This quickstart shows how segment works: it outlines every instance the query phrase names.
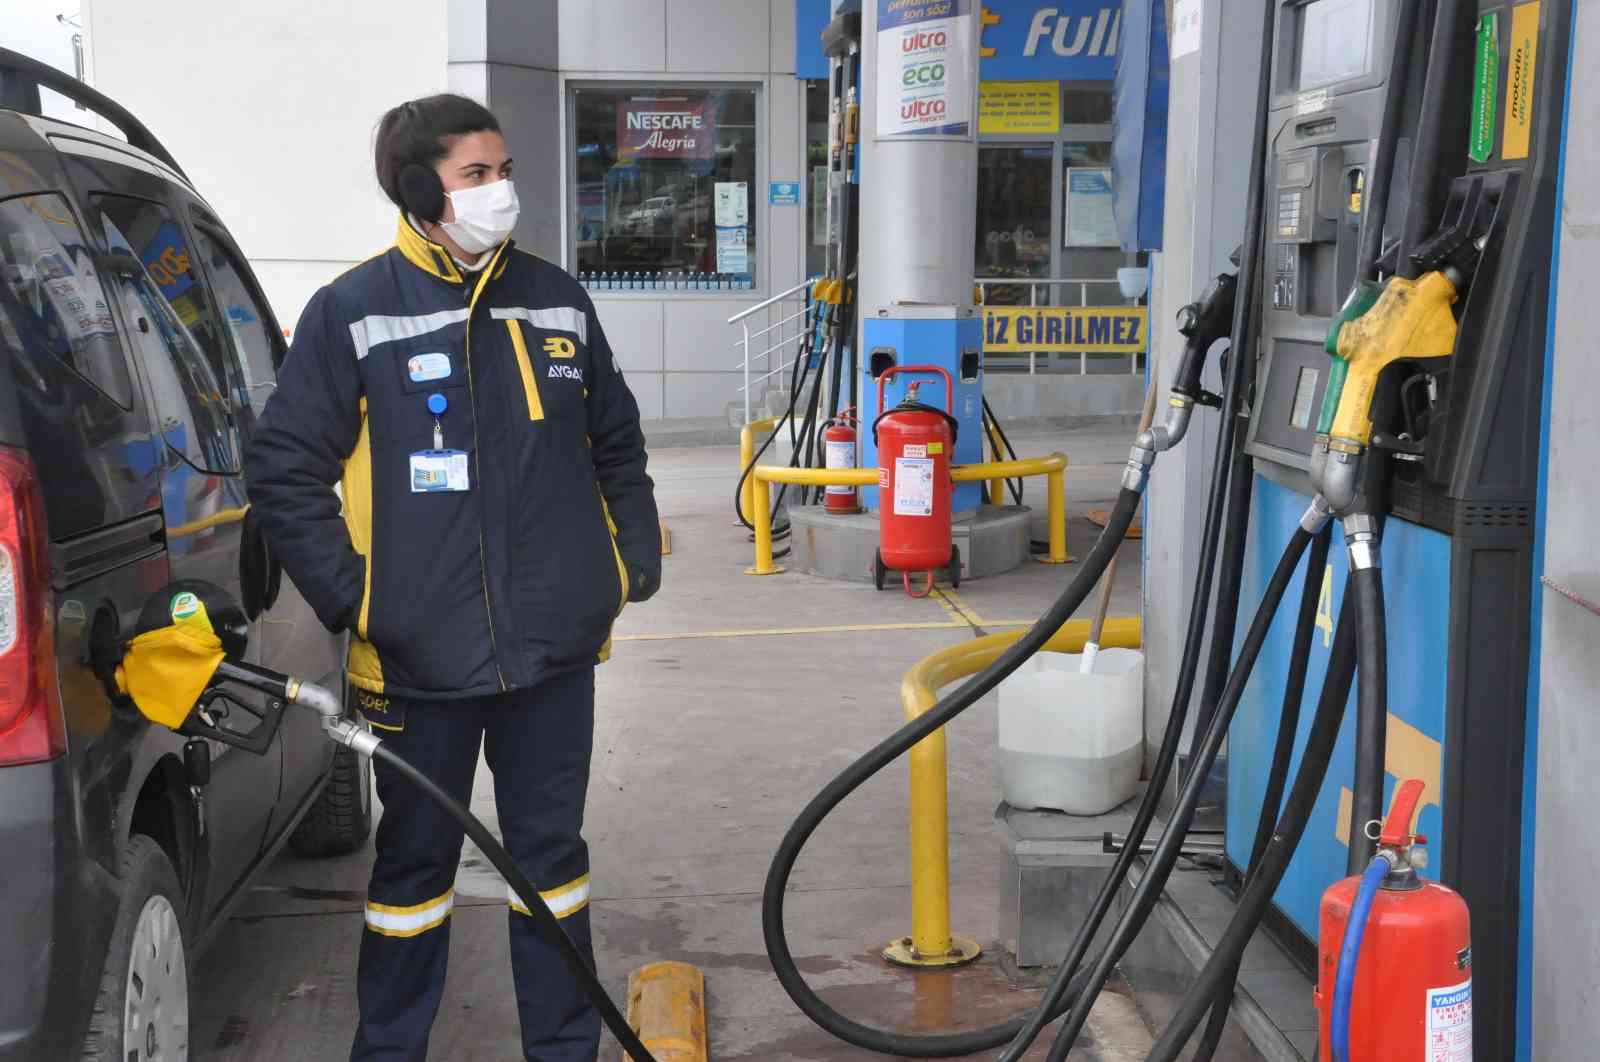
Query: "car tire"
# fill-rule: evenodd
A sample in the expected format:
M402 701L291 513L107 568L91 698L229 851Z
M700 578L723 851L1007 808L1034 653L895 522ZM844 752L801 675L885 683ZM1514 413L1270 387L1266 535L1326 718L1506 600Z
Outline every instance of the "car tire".
M185 935L183 891L171 861L155 841L144 835L133 835L124 850L122 861L122 893L99 990L81 1057L84 1062L184 1062L189 1056L189 1000L190 976Z
M372 818L372 780L369 760L344 745L336 748L329 778L315 801L290 837L290 846L297 855L307 858L322 858L349 854L363 848L370 833Z

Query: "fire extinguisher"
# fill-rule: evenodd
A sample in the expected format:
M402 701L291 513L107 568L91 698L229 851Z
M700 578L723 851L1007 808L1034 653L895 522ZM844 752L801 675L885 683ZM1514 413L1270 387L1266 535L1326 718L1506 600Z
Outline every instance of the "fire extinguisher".
M960 553L952 542L952 483L949 470L959 424L948 410L953 407L953 381L949 372L940 366L891 366L878 377L878 405L882 411L872 427L879 457L880 519L880 544L874 564L874 584L882 591L888 570L900 571L907 594L926 596L932 592L935 569L948 569L951 586L960 586ZM918 384L911 384L903 401L893 409L884 409L884 388L892 375L936 374L945 380L946 410L922 403L917 397ZM927 572L925 588L920 595L911 591L911 573Z
M856 465L856 449L857 437L854 424L853 408L826 422L823 433L825 467L829 469L854 469ZM825 488L825 511L838 514L852 514L860 512L857 487L851 485L845 486L831 485Z
M1347 1062L1472 1062L1472 997L1470 919L1467 905L1457 893L1437 883L1422 880L1416 872L1426 865L1425 836L1410 834L1410 825L1424 787L1420 780L1401 783L1379 838L1379 851L1363 875L1346 878L1327 889L1320 902L1319 971L1315 1000L1319 1014L1320 1058Z

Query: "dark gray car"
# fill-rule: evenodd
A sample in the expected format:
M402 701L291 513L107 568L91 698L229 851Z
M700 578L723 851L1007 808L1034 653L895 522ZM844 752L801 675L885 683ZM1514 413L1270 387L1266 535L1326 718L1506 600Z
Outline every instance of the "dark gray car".
M286 842L308 855L345 853L364 844L371 821L366 762L324 740L311 713L290 713L264 756L185 739L147 724L116 694L113 671L147 596L175 579L201 579L225 588L244 603L251 622L250 660L341 689L343 647L321 626L267 554L248 516L241 457L284 352L283 335L234 241L164 148L118 105L45 66L0 49L0 859L0 1061L186 1059L192 959L261 866ZM37 117L39 84L72 96L121 129L127 140Z

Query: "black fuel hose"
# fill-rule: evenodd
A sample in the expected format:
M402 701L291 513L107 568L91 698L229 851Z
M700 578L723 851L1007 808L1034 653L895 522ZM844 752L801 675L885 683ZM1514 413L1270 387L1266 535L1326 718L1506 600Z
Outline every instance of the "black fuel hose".
M1349 587L1339 617L1321 695L1291 793L1249 885L1244 889L1234 915L1202 971L1159 1038L1145 1062L1175 1062L1200 1021L1236 970L1278 887L1297 848L1318 799L1339 734L1356 666L1355 625Z
M568 936L535 887L492 833L466 808L421 771L380 741L372 751L372 756L394 767L459 824L505 879L527 909L539 936L562 956L572 975L597 1008L604 1022L634 1062L655 1062L653 1057L606 992L590 963Z
M1399 139L1403 105L1407 94L1406 80L1413 57L1419 9L1423 0L1400 0L1391 59L1385 86L1385 96L1370 178L1366 183L1362 224L1359 237L1355 277L1357 281L1376 279L1376 265L1381 255ZM1439 0L1448 4L1454 0Z
M1357 866L1357 873L1369 863L1375 850L1376 838L1367 832L1368 825L1381 820L1383 812L1387 718L1387 670L1386 627L1382 574L1375 555L1371 566L1354 568L1350 576L1358 625L1358 694L1355 771L1353 782L1352 817L1348 864Z
M836 1011L812 989L797 966L787 940L783 917L787 885L798 856L817 827L847 796L910 749L978 701L1037 652L1068 621L1091 592L1122 543L1138 509L1142 491L1123 487L1102 532L1069 586L1024 635L993 662L915 720L909 722L846 768L813 798L788 829L775 854L765 883L762 906L762 926L767 952L778 979L797 1006L815 1023L841 1040L884 1054L927 1058L961 1056L1005 1045L1024 1027L1021 1019L969 1032L930 1035L900 1034L864 1025Z
M1062 1062L1082 1031L1094 1002L1116 964L1144 926L1180 856L1211 767L1224 744L1232 721L1278 610L1302 558L1316 534L1301 525L1291 537L1265 589L1226 686L1221 702L1211 721L1170 818L1107 944L1080 989L1048 1056L1049 1062Z
M1286 679L1273 755L1258 817L1257 827L1245 873L1245 888L1253 878L1278 818L1296 743L1311 646L1331 542L1332 526L1324 528L1313 542L1308 558L1296 628L1291 650L1289 672ZM1235 967L1225 979L1226 985L1219 993L1200 1044L1190 1062L1210 1062L1224 1034L1239 970Z
M807 330L807 339L799 349L791 370L789 406L785 413L742 471L734 492L734 510L739 522L752 532L755 526L744 516L742 502L743 488L756 466L786 425L790 425L792 442L795 437L793 426L801 394L811 371L810 360L813 347L811 328ZM775 539L788 534L788 527L778 528L776 524L776 512L780 510L787 484L776 495L773 508L773 535ZM791 467L798 450L795 446L791 458Z

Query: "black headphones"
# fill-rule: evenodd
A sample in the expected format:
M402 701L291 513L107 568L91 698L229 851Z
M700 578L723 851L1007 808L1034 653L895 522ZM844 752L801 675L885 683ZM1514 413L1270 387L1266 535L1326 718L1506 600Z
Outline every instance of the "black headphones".
M401 168L398 177L398 190L405 209L420 221L428 223L438 223L443 216L445 204L445 191L441 180L434 168L417 163L409 163Z

